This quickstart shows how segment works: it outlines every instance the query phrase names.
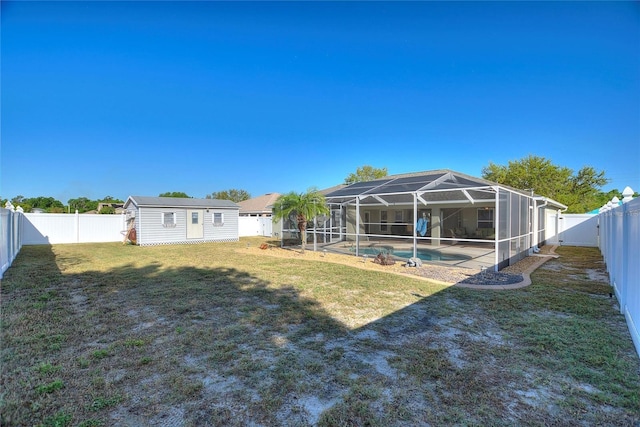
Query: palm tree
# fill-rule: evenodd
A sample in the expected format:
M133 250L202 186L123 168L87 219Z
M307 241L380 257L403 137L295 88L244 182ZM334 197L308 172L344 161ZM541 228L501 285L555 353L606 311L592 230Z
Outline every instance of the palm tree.
M306 234L307 222L318 215L329 214L329 209L326 203L324 196L315 189L310 189L305 193L290 192L279 197L274 204L273 215L276 220L280 220L295 215L297 223L297 227L300 232L301 240L301 252L304 253L306 246Z

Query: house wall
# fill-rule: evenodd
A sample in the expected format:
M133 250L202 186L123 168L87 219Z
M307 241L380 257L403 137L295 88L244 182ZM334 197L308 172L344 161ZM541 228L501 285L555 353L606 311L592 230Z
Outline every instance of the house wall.
M452 238L449 228L464 228L467 236L456 236L460 237L474 237L478 226L478 210L485 206L493 208L493 204L477 204L472 207L462 207L454 205L433 205L429 206L419 205L418 211L429 209L431 213L431 219L429 225L431 237L435 238L442 237ZM365 226L364 222L365 212L369 212L370 218L369 234L382 235L395 235L412 236L416 220L413 217L413 206L384 206L376 205L372 206L362 205L360 209L360 234L365 234ZM347 234L356 234L356 211L355 206L351 205L347 207ZM441 213L443 209L450 209L455 211L455 219L449 218L448 222L449 226L441 228L443 217ZM387 225L386 230L382 230L382 221L381 214L382 210L387 212ZM401 225L396 225L396 212L402 212ZM347 240L354 240L355 236L347 236Z
M204 237L200 239L187 239L187 208L169 208L141 207L136 210L136 221L137 243L142 246L149 245L195 243L218 241L237 241L239 238L238 209L204 208L196 208L204 212ZM176 214L176 222L175 227L165 227L162 221L162 214L172 212ZM213 226L213 213L223 213L224 222L223 226Z

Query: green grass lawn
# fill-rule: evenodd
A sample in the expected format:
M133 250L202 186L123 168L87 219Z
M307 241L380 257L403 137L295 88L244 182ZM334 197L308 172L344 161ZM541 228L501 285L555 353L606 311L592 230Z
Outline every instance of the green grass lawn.
M533 285L513 291L483 291L452 287L378 270L361 269L355 256L352 265L322 262L308 254L287 258L270 256L271 251L246 251L247 244L256 247L265 239L253 238L234 243L148 247L95 244L24 247L2 282L0 425L87 426L138 425L194 426L297 425L343 426L440 425L637 425L640 421L640 364L609 286L592 273L602 272L603 262L596 248L559 248L560 259L547 262L532 277Z

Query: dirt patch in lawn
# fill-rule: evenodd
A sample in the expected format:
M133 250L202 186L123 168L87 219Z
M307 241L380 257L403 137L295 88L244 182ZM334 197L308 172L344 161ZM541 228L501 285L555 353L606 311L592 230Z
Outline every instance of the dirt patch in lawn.
M206 245L183 248L127 248L130 257L116 251L108 262L104 246L91 246L96 261L85 267L72 262L77 256L92 257L74 247L53 248L57 273L21 257L6 275L2 291L2 425L134 425L141 426L396 425L634 425L638 423L639 365L623 319L608 296L609 287L584 269L600 270L599 255L587 249L561 249L561 258L547 262L533 276L534 284L523 289L497 293L440 285L406 276L390 275L380 266L356 266L353 259L330 263L330 254L303 256L268 250L252 254L242 244L226 246ZM46 256L28 249L23 255Z

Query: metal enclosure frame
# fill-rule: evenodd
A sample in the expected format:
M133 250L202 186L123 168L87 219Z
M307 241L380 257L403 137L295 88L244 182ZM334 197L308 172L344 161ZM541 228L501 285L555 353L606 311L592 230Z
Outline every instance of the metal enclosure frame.
M389 176L378 180L356 183L326 194L325 197L331 213L328 217L314 218L309 224L306 238L313 241L315 251L319 245L326 249L339 242L345 242L354 255L367 257L370 246L382 250L399 246L404 248L403 254L411 253L415 257L420 257L427 247L457 246L482 247L492 251L493 257L481 267L497 271L527 256L531 248L542 244L540 225L544 226L544 219L539 217L551 204L561 210L564 206L554 201L536 196L530 192L519 190L449 170L438 170L418 173ZM424 235L419 232L416 222L420 212L429 217L430 224ZM283 237L288 231L293 239L295 232L284 223L282 231ZM365 210L370 218L368 223L363 220ZM451 217L444 217L442 212L452 213ZM389 213L394 212L393 218Z

